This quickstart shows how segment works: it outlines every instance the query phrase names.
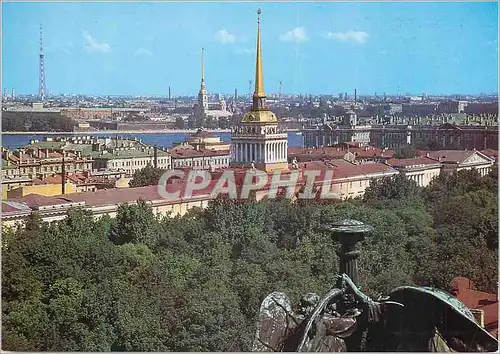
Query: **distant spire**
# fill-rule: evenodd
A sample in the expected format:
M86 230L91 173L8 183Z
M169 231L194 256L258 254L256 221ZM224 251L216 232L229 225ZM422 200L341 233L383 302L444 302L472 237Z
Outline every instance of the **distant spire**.
M257 12L258 17L257 18L258 25L257 34L256 62L255 85L255 90L253 96L253 110L260 110L265 109L265 99L266 95L264 91L263 76L262 64L261 49L260 21L261 9L259 8Z
M204 68L204 48L202 48L201 57L201 87L204 88L205 88Z

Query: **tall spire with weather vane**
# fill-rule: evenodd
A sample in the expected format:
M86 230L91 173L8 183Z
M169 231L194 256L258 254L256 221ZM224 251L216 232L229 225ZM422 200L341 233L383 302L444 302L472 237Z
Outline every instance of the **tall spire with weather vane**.
M208 93L206 89L204 73L204 48L202 48L201 55L201 86L198 95L198 104L201 111L203 114L208 108Z
M204 68L204 48L202 48L201 57L201 87L202 89L205 88Z
M43 101L44 101L46 93L45 75L44 62L43 40L42 24L40 24L40 43L39 64L39 98Z
M261 9L259 8L257 12L257 25L258 23L257 32L257 37L256 60L255 85L255 90L253 96L253 110L261 110L266 109L265 105L265 101L266 95L264 91L263 76L262 64L261 49L260 19Z

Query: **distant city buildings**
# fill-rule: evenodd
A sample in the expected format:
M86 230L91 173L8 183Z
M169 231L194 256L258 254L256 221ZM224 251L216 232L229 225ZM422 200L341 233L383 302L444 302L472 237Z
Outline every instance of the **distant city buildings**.
M360 96L356 89L353 96L343 92L337 96L287 95L281 94L281 80L276 100L268 100L264 90L261 51L260 10L258 10L256 67L253 94L250 110L246 99L239 100L236 89L229 107L220 93L212 103L205 83L204 48L201 54L201 82L198 97L171 97L170 86L167 100L156 97L95 97L72 95L47 98L45 88L40 89L44 102L36 102L40 97L30 97L25 101L4 92L2 110L22 115L50 114L67 116L76 122L76 129L129 130L163 130L182 125L195 116L199 129L209 119L213 121L238 114L239 124L232 124L231 143L225 142L211 132L201 129L167 149L147 145L136 139L77 136L66 138L47 138L42 141L35 140L15 151L2 148L2 225L16 225L33 212L39 213L44 221L50 222L64 219L69 207L80 207L90 211L96 216L115 215L120 204L147 200L158 215L182 215L195 206L204 208L216 197L211 189L226 171L235 174L237 188L242 188L246 174L260 170L267 174L269 182L255 190L255 200L262 198L270 191L269 180L275 171L289 177L297 171L298 181L291 193L292 200L297 199L300 191L304 189L310 175L320 174L313 180L312 189L316 195L323 186L328 186L335 199L361 198L373 180L401 174L425 188L438 174L475 168L482 177L490 171L498 156L498 110L496 98L410 96ZM165 197L159 193L159 185L130 188L129 183L134 174L148 166L169 170L190 171L209 170L214 179L208 187L197 190L188 197ZM288 148L287 127L302 128L305 148ZM409 145L426 146L415 158L395 159L396 150ZM178 192L186 189L190 179L180 178L163 186L170 192Z
M474 149L483 150L489 148L496 149L498 145L498 125L458 125L449 123L435 124L390 124L360 125L346 124L345 120L343 124L336 124L332 122L325 122L324 124L311 127L307 127L302 130L304 137L304 146L309 147L333 146L348 142L355 142L365 145L372 145L378 147L399 148L410 145L433 147L443 149ZM350 112L347 116L352 115Z

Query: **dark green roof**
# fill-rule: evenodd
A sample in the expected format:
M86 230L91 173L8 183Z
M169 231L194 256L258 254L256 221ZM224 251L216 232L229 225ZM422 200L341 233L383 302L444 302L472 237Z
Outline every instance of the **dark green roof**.
M125 150L110 152L102 154L102 156L100 152L92 152L91 156L95 159L103 159L108 160L119 159L136 158L153 157L154 155L153 149L149 149L145 151L139 150ZM159 158L160 157L165 157L170 154L162 150L158 150L157 154Z

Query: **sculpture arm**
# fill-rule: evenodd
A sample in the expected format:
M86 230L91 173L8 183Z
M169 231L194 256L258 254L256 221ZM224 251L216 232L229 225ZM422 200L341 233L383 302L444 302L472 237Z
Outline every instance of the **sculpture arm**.
M363 305L367 307L367 312L368 322L377 322L381 319L382 307L388 305L395 305L399 307L404 307L404 305L400 303L392 301L387 301L381 302L375 301L361 291L346 274L342 274L340 281L342 282L342 289L348 289L352 293L356 302Z

